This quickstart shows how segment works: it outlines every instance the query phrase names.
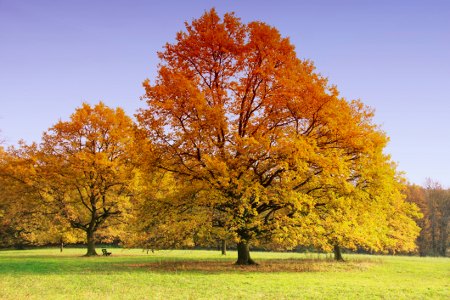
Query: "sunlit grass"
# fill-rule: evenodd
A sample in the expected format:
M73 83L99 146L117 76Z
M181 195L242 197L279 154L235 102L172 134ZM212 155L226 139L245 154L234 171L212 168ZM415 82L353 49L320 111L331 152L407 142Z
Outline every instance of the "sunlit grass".
M253 252L252 257L259 262L260 266L238 267L233 265L237 255L231 251L225 258L217 251L183 250L166 250L148 254L137 249L110 249L114 254L110 257L98 257L90 258L82 257L85 249L65 249L63 253L56 249L39 249L23 251L0 251L0 299L85 299L89 298L102 299L231 299L241 298L254 299L321 299L430 299L449 299L450 258L433 258L351 255L345 256L347 263L336 263L325 255L292 253Z

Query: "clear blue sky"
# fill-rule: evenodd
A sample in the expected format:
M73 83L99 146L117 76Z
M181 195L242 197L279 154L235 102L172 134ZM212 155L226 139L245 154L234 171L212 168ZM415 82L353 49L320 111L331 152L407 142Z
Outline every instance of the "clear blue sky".
M263 1L132 1L84 1L0 0L0 131L7 144L15 144L20 138L30 142L39 140L43 132L60 119L66 119L83 101L95 103L101 100L111 106L121 106L131 115L144 104L138 98L144 93L140 83L146 78L154 79L158 61L156 54L166 42L173 41L176 33L184 28L183 23L199 17L205 10L215 7L220 14L233 10L244 21L260 20L276 27L295 44L299 57L313 60L319 72L328 77L330 82L337 85L342 95L349 99L358 98L376 110L376 119L392 140L386 150L411 182L423 184L426 176L439 181L445 186L450 186L450 1L379 1L363 0L345 1Z

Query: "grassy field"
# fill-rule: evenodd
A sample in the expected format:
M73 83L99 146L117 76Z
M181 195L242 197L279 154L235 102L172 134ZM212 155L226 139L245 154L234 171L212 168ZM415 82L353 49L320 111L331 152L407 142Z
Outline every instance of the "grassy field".
M347 263L337 263L323 256L319 258L317 254L279 253L254 252L252 257L261 264L251 268L234 266L235 254L230 252L228 256L222 257L219 252L194 250L190 251L162 251L146 254L139 250L112 249L113 255L109 257L96 257L92 258L80 257L84 253L84 249L66 249L60 254L58 248L20 251L0 251L0 299L241 299L450 299L450 258L432 258L350 255L345 256Z

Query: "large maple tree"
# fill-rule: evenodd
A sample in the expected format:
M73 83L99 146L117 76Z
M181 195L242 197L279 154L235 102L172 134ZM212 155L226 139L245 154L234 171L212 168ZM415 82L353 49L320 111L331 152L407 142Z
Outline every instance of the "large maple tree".
M347 101L340 97L336 88L328 84L327 79L316 73L312 62L299 59L289 39L281 36L278 30L262 22L244 23L232 13L225 14L222 19L213 9L186 25L186 30L177 33L175 42L166 44L164 50L159 53L160 63L156 80L152 85L148 79L144 83L147 106L138 113L138 120L160 153L159 167L176 173L187 181L202 182L209 190L209 201L199 200L199 204L221 213L221 227L233 235L238 247L238 264L252 264L248 245L271 240L281 245L293 246L308 240L314 232L313 210L326 207L358 188L366 158L381 153L387 142L385 134L372 123L373 112L358 101Z

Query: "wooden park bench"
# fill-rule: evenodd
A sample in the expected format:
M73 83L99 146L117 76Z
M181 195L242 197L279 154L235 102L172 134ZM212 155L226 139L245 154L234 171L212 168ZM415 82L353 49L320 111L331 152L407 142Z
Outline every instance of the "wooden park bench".
M108 252L107 249L102 249L103 256L108 256L112 254L112 252Z

